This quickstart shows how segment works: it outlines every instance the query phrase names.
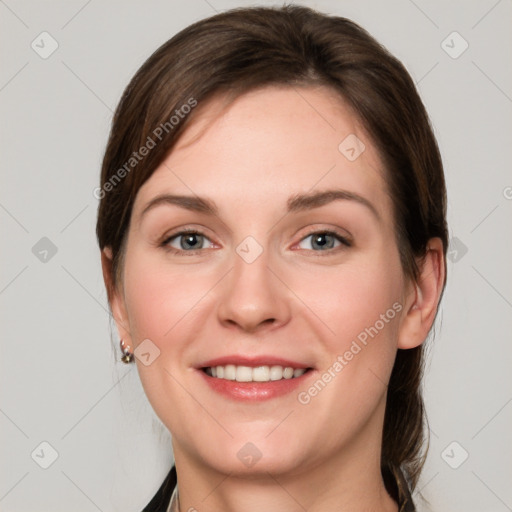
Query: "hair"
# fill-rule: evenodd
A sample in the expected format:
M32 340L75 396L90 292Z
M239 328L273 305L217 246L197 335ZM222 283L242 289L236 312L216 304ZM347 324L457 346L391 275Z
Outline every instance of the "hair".
M232 101L247 92L266 86L326 86L338 93L340 98L352 109L378 150L392 201L397 246L404 275L416 282L429 238L440 237L446 255L448 232L446 221L446 191L441 157L427 113L411 78L403 65L362 28L348 19L323 14L306 7L287 5L280 7L258 7L233 9L196 22L180 32L154 52L136 73L125 90L113 118L110 134L102 164L97 225L97 236L100 248L110 247L112 254L112 288L122 281L122 262L133 203L139 189L169 153L183 132L200 110L195 105L205 106L208 100L225 94ZM398 351L388 386L382 443L381 470L388 490L398 487L398 499L415 488L426 454L425 417L421 389L425 344L416 348ZM149 148L144 157L135 159L133 155L144 147Z

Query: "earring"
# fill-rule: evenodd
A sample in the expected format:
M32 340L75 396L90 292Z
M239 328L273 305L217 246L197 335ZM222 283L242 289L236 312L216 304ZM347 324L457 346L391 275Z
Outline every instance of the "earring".
M127 364L131 363L133 360L133 355L126 346L124 340L120 339L120 346L122 354L121 361Z

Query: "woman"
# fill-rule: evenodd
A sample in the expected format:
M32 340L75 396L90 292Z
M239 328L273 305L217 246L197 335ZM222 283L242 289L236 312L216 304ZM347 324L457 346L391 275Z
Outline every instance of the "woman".
M368 34L349 20L324 15L304 7L234 9L195 23L168 41L146 61L127 87L117 109L103 163L97 231L110 306L119 332L124 362L136 361L143 387L154 410L171 434L175 464L145 511L265 511L415 510L411 498L424 460L424 414L420 389L424 343L434 322L445 285L447 234L445 185L441 158L423 105L405 68Z

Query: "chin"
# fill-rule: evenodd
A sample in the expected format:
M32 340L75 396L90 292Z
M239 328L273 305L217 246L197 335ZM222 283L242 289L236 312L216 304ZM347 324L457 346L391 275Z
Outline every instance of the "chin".
M212 470L233 476L268 477L269 473L273 475L292 473L299 467L303 468L307 460L304 442L298 444L297 437L290 433L286 433L287 442L283 442L279 435L274 439L268 436L268 431L258 436L237 435L232 438L221 440L214 440L207 446L201 446L208 437L204 437L201 443L191 443L195 447L196 457L201 463L210 466Z
M270 473L272 476L290 474L297 470L297 467L301 466L302 462L299 457L289 453L285 455L281 452L255 454L254 456L246 453L241 461L238 458L238 452L233 452L229 458L225 456L223 461L216 460L214 468L217 471L239 477L262 478L268 479ZM247 450L248 453L253 450Z

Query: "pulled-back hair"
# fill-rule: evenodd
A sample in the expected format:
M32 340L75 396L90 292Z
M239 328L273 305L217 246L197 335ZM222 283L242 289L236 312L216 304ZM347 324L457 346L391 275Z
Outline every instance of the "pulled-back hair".
M442 162L427 114L413 82L403 65L363 29L348 19L326 15L305 7L289 5L277 8L259 7L234 9L197 22L181 31L152 54L135 75L125 90L115 113L102 167L97 233L100 248L110 247L113 255L113 287L119 282L126 237L133 205L138 190L162 162L201 107L216 95L223 94L232 100L252 90L269 85L286 85L293 87L324 85L332 89L351 107L379 152L393 204L396 239L404 274L415 281L430 238L439 236L447 253L446 194ZM425 457L425 420L421 389L424 349L423 345L409 350L398 350L388 387L382 444L381 467L384 480L390 490L397 481L400 495L414 489ZM149 139L155 142L144 158L127 166L132 154L148 144Z

